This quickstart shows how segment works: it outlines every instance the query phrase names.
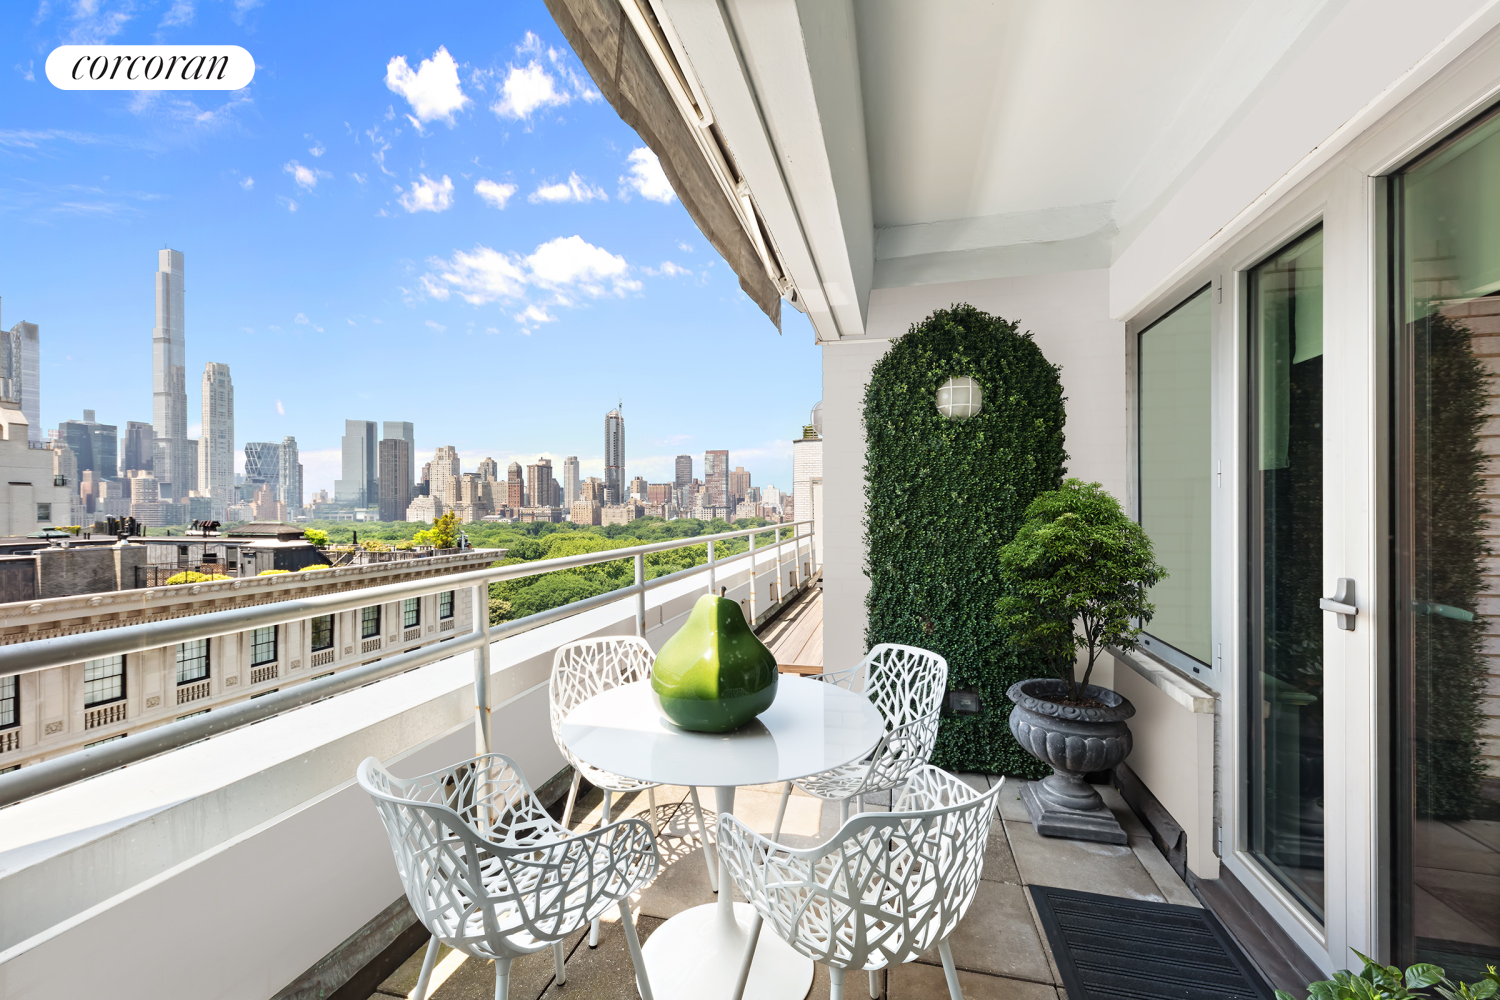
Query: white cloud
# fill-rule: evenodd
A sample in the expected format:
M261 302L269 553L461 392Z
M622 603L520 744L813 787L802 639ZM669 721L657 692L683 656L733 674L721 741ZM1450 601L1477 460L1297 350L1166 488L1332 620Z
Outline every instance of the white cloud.
M309 153L316 158L325 154L326 148L320 143L315 142L314 146L309 148Z
M631 151L628 158L629 174L621 177L622 195L633 190L644 198L666 204L674 200L675 194L654 152L644 146Z
M533 203L589 202L595 200L607 200L607 195L601 187L591 186L575 173L570 173L568 181L550 185L539 186L527 199Z
M693 246L685 242L679 242L678 247L685 252L691 253L694 252Z
M134 13L134 4L128 0L113 3L108 0L74 0L70 19L72 26L66 40L73 44L96 44L105 42L122 31ZM47 9L44 3L38 16Z
M14 68L19 72L24 80L31 82L35 82L34 65L34 60L28 60L24 68L20 63L16 64Z
M446 330L446 326L429 319L424 322L426 326L439 332L442 332Z
M285 409L282 400L278 399L276 401L276 411L278 415L285 415Z
M349 177L362 186L367 182L367 175L361 174L357 172L350 172Z
M298 203L293 199L283 196L277 196L279 203L286 207L289 212L294 213L298 210Z
M303 313L299 312L294 318L294 323L298 325L307 325L312 327L315 331L320 333L324 332L324 328L314 323Z
M518 186L508 183L499 183L486 179L482 179L476 183L474 191L486 202L497 209L504 209L509 198L515 194Z
M641 283L630 276L630 267L624 258L587 242L577 235L557 238L537 247L531 255L505 254L481 245L470 251L457 251L447 260L435 258L428 262L431 269L419 279L424 295L443 301L455 294L474 306L502 300L520 300L533 288L552 293L554 304L572 305L574 296L598 297L609 294L624 295L641 289Z
M423 60L416 71L412 71L404 56L397 56L389 61L385 80L388 88L404 97L411 105L417 120L421 123L442 120L453 126L455 113L471 101L462 91L455 62L444 46L440 46L430 59Z
M680 266L670 261L663 261L659 267L650 272L661 276L674 277L693 274L690 270Z
M297 186L306 191L313 190L321 177L331 177L328 172L304 166L293 159L284 165L284 172L291 174Z
M529 118L533 112L540 108L571 103L571 95L557 88L555 79L534 59L524 67L511 66L501 89L501 98L492 105L492 110L499 116L518 120Z
M422 174L418 182L413 182L410 191L402 194L398 200L401 206L409 213L421 211L440 212L452 207L454 186L450 178L445 174L440 181L435 181Z
M251 190L254 186L254 181L253 177L247 175L244 179L239 182L240 186L247 191Z
M194 15L194 0L173 0L171 6L158 26L166 27L190 24Z
M529 303L524 310L513 317L518 322L524 325L556 322L556 317L547 312L546 308Z

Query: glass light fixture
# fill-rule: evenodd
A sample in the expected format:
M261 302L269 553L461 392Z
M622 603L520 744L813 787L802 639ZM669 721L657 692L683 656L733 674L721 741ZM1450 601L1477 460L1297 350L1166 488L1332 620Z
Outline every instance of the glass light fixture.
M955 377L949 379L940 386L937 393L937 409L945 417L952 419L966 419L981 412L983 399L981 387L974 379L967 377Z

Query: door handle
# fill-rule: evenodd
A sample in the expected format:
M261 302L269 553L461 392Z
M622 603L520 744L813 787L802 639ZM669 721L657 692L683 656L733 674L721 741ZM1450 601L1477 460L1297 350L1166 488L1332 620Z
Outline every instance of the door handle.
M1355 630L1355 621L1358 611L1355 601L1356 588L1354 579L1349 578L1339 578L1333 598L1320 598L1319 605L1321 610L1336 613L1337 624L1340 629L1351 631Z

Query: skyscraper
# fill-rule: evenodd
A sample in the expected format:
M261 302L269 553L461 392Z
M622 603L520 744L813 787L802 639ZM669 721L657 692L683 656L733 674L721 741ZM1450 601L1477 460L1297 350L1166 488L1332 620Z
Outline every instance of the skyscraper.
M244 483L249 484L269 484L274 487L280 484L280 459L281 445L274 442L245 442L243 449L245 458L244 465Z
M727 450L705 451L704 460L704 484L708 490L711 505L717 507L728 507L728 468L729 454Z
M415 482L415 452L414 431L412 422L390 421L384 421L382 428L382 439L401 439L407 441L408 466L406 470L406 476L408 487ZM383 466L379 466L379 470L383 470Z
M113 479L117 477L118 437L116 425L100 424L95 419L95 410L85 409L82 420L68 420L59 424L58 435L72 450L77 461L78 473L92 469L96 479Z
M481 481L488 482L495 482L498 478L498 465L492 457L486 457L479 463L478 472Z
M185 496L198 484L186 475L194 463L188 453L187 404L185 385L184 255L179 251L164 249L159 252L158 270L155 275L155 326L153 332L153 381L154 475L159 483L171 483L173 499Z
M229 365L209 361L205 366L202 382L202 427L198 445L199 456L197 491L213 499L214 519L227 520L227 509L234 483L234 396Z
M693 462L691 455L678 455L675 460L675 467L674 486L680 488L690 485L693 478L692 466Z
M450 507L459 502L458 485L461 474L461 462L455 446L438 446L430 463L430 484L431 495L442 500L446 506Z
M412 467L410 442L404 437L388 437L379 441L379 481L378 486L379 520L384 521L404 521L411 502L412 478L408 470ZM401 425L387 422L385 426L389 432L393 425L399 432Z
M342 448L341 465L342 478L335 482L335 501L362 507L378 501L376 425L374 421L346 420L346 429L341 441Z
M279 481L276 498L285 505L290 513L300 510L303 504L303 468L301 464L298 446L294 437L286 435L281 443L278 463Z
M552 494L553 477L550 458L539 458L537 462L526 467L526 484L531 506L552 506L557 504Z
M563 461L562 471L563 505L569 507L580 499L580 469L578 456L567 456Z
M20 407L28 422L28 440L39 444L45 439L40 419L40 395L39 332L37 324L21 321L11 328L11 335L18 351L19 399Z
M515 509L527 506L524 481L521 466L516 462L511 462L507 470L506 506Z
M742 467L737 467L728 473L728 493L731 499L731 504L735 504L749 497L752 486L752 475Z
M625 430L621 407L610 411L606 416L605 437L605 485L608 502L614 504L621 503L625 497Z
M154 436L152 425L145 422L127 420L124 450L123 472L136 471L152 471L153 465L152 461Z

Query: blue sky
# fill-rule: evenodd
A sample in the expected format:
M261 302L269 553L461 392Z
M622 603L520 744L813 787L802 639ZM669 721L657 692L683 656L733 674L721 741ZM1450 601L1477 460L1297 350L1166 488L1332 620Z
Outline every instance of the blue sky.
M586 475L602 475L603 415L623 396L627 426L627 475L670 479L672 456L711 449L724 447L762 483L791 487L791 441L820 395L820 358L805 318L786 307L779 336L690 220L636 134L602 100L541 3L292 3L287 0L58 1L0 7L0 323L37 322L42 332L42 421L50 428L90 407L107 423L151 419L150 349L156 252L166 245L185 253L189 413L195 413L204 363L228 363L236 392L236 443L295 435L302 450L308 492L333 487L344 418L414 421L420 465L437 445L457 445L468 471L486 454L502 462L578 454ZM256 57L256 78L241 92L62 92L47 82L42 64L59 43L238 43Z

